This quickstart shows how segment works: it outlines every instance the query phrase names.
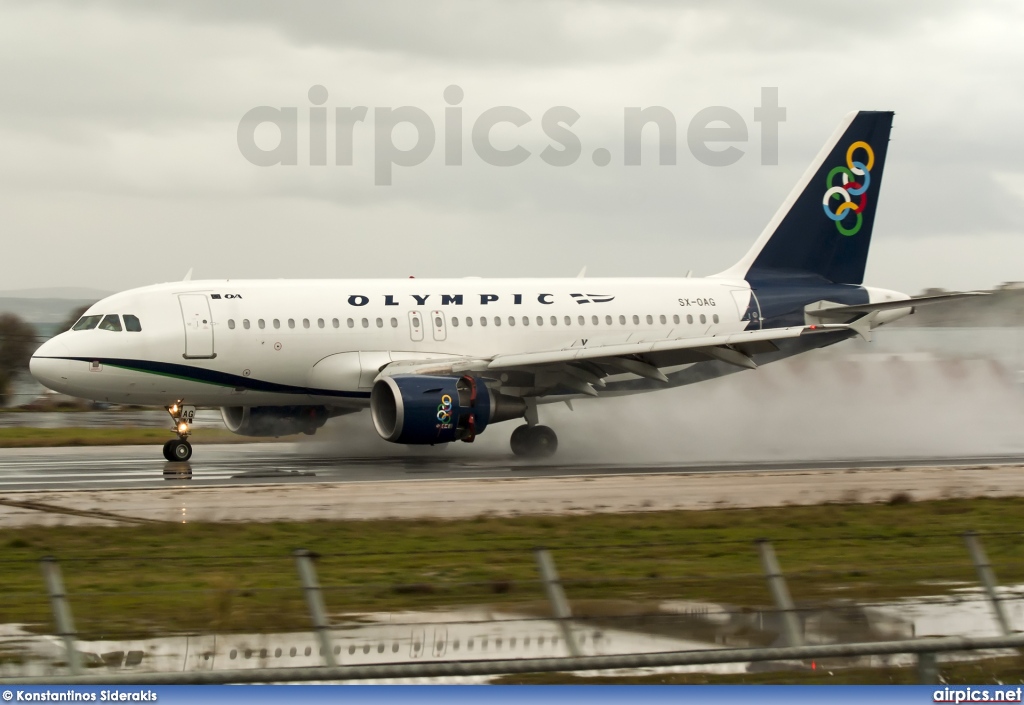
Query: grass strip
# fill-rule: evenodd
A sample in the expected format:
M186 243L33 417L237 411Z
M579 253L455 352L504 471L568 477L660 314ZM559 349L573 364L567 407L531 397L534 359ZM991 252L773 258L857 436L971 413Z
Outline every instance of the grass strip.
M0 448L72 447L118 445L160 445L174 437L170 429L137 427L61 428L9 427L0 429ZM217 443L241 443L287 441L294 441L298 436L290 436L278 438L254 438L236 435L225 429L207 428L195 428L191 437L194 442Z
M94 527L32 527L0 532L0 623L29 623L50 631L51 616L37 562L49 554L60 560L79 631L85 636L122 637L177 632L305 630L309 623L291 554L297 547L319 552L318 569L328 608L334 613L436 609L477 605L496 610L548 614L531 550L536 545L550 546L576 614L595 618L612 627L612 616L656 613L664 599L727 603L739 610L771 605L753 541L761 537L771 538L795 599L803 605L845 600L879 600L946 593L977 582L959 532L977 529L1002 584L1024 582L1024 543L1018 530L1024 499L1001 498L876 505L843 505L550 517L479 517L471 520L337 521L252 524L176 524Z

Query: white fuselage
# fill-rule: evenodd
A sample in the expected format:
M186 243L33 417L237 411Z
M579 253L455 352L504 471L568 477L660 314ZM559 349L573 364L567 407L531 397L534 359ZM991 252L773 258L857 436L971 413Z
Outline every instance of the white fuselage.
M208 406L309 404L366 405L376 370L390 361L436 357L481 357L530 351L723 334L744 330L750 323L740 319L751 298L747 282L710 279L469 279L200 281L167 283L118 293L93 305L85 315L131 314L141 321L141 332L94 329L64 332L45 344L38 354L33 362L33 373L53 389L76 396L119 403L165 405L179 399ZM210 310L191 311L192 294L205 295ZM204 381L174 372L180 366L210 374ZM137 369L139 362L158 363L147 371Z

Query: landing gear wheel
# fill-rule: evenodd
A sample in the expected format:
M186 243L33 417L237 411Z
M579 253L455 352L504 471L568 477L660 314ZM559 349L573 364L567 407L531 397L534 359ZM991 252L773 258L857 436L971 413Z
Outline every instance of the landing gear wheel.
M181 439L176 439L165 445L165 454L169 454L171 462L183 462L189 460L192 455L192 446L187 440ZM169 448L169 453L166 452Z
M168 461L174 461L175 459L173 453L172 448L174 444L178 443L178 439L173 439L166 442L163 446L163 454L164 458Z
M516 456L534 459L541 459L551 457L556 452L558 445L557 434L549 427L540 425L536 426L523 425L513 431L510 441L512 451Z

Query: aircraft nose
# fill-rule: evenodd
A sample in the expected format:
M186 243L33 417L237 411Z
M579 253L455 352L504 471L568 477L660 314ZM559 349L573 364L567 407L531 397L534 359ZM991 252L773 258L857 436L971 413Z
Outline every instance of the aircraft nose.
M61 341L55 338L48 341L39 347L30 359L29 367L31 375L39 382L45 386L56 391L67 385L70 361L66 359L69 354L67 346Z

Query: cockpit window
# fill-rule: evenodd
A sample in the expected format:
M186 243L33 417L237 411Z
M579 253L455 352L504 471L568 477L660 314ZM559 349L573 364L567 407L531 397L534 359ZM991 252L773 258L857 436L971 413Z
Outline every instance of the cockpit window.
M141 332L142 330L141 323L137 317L129 314L123 315L125 330L129 332Z
M96 328L102 316L98 315L88 315L82 317L72 328L73 331L89 330Z
M115 331L121 331L122 329L119 316L115 314L110 314L105 316L104 316L98 327L100 330Z

